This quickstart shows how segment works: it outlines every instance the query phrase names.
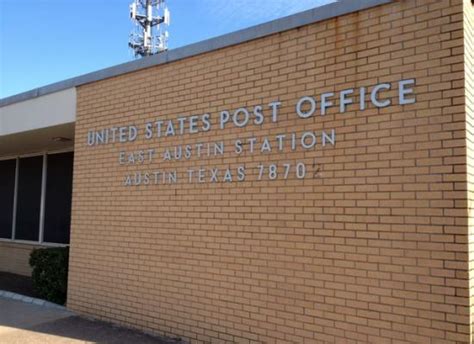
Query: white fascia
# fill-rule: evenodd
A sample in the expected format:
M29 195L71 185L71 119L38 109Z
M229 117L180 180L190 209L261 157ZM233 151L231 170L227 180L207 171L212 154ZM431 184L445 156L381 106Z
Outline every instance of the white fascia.
M8 135L70 123L74 123L76 119L76 88L71 88L48 94L38 97L18 102L0 107L0 136Z

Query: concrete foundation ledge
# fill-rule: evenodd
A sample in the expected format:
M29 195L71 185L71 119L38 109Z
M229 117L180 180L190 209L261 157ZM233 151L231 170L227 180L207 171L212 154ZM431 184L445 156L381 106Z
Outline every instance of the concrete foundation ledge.
M0 297L3 298L10 299L27 303L33 304L39 306L61 310L71 313L72 316L74 313L70 311L65 307L48 301L19 294L8 291L0 290Z

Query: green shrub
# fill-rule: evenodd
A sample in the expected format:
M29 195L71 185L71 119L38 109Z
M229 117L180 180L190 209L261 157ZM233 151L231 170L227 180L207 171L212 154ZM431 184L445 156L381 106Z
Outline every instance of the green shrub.
M60 248L48 248L34 249L30 256L29 264L33 268L32 275L33 288L35 292L39 297L52 302L63 305L66 301L67 293L68 260L69 254L69 247L62 247Z

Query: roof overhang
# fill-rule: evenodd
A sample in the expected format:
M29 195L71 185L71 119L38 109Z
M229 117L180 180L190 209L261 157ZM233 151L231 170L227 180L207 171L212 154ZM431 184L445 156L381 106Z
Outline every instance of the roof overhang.
M76 116L76 92L75 88L70 88L53 93L0 107L0 136L8 135L60 125L68 123L74 123Z
M14 103L0 107L0 156L19 155L27 153L60 149L73 146L75 120L76 120L76 88L70 88L56 92Z

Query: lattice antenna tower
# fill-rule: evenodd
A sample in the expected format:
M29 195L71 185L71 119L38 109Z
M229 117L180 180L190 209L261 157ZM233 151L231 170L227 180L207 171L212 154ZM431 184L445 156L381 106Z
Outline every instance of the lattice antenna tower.
M165 0L135 0L130 6L130 17L135 24L135 27L130 36L128 45L134 52L136 58L152 55L167 50L168 39L169 35L167 30L170 23L170 13L166 5Z

